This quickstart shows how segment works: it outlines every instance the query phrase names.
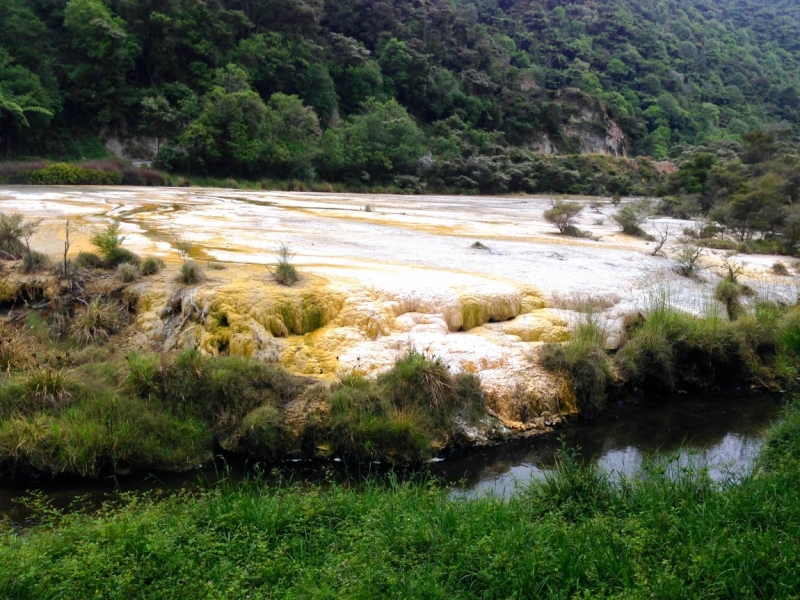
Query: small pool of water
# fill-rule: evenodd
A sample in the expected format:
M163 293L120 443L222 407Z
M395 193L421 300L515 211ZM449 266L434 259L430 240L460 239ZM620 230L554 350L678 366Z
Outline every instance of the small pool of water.
M508 443L432 462L428 470L452 488L453 495L470 497L490 493L508 497L518 485L543 476L553 465L563 440L568 447L579 448L583 459L594 461L614 476L631 476L639 469L643 461L658 454L678 454L678 461L708 468L710 475L718 480L731 476L740 476L749 472L762 445L766 429L779 417L782 404L778 398L760 395L738 396L675 396L665 399L652 399L636 405L613 406L594 421L572 423L546 435ZM31 491L39 491L60 508L67 508L79 498L81 505L97 505L124 492L167 491L196 486L203 480L214 481L224 476L237 480L252 472L253 462L227 456L211 467L185 474L144 475L106 478L96 481L0 481L0 516L21 527L30 522L33 513L18 501ZM315 482L350 479L358 481L371 472L386 472L383 465L349 466L340 461L286 461L262 466L269 478Z

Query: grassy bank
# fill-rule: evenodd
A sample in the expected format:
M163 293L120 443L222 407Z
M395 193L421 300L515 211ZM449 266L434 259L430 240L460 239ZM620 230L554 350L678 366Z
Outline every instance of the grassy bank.
M378 460L407 463L424 460L452 442L458 428L455 419L472 424L484 415L483 393L474 375L452 377L442 363L411 352L398 359L395 367L373 382L352 374L333 384L291 376L283 367L234 357L205 357L193 349L174 354L133 354L109 357L98 347L81 348L71 338L57 343L38 343L38 356L33 357L36 340L7 328L0 354L8 373L0 378L0 470L7 472L66 474L89 476L129 469L183 471L209 461L219 447L264 459L292 456L342 456L358 460ZM306 407L299 417L293 406Z
M695 316L673 307L667 298L658 298L647 308L628 320L620 348L614 352L607 351L606 334L598 316L589 312L576 327L571 341L565 344L548 344L542 350L542 363L549 369L563 372L570 378L583 411L589 413L602 410L610 398L625 399L643 392L672 393L682 390L697 391L741 385L753 385L769 389L793 387L797 375L800 356L800 306L789 306L758 300L748 307L737 304L737 310L730 316L713 304L703 315Z
M159 500L132 497L123 508L108 508L98 515L60 515L45 510L43 525L25 535L7 531L0 539L0 595L7 598L126 598L379 598L796 598L800 590L800 418L800 411L794 407L770 435L757 472L737 482L713 484L703 472L684 468L667 476L663 463L653 464L637 479L614 484L596 468L583 466L571 453L563 454L556 472L547 481L532 484L508 500L488 497L470 500L450 499L446 490L425 483L368 483L356 489L292 486L281 490L253 480L237 486L222 485L199 495L182 494Z

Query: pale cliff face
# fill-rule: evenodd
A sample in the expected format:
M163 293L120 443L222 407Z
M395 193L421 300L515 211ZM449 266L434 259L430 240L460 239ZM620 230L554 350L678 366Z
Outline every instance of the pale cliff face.
M90 248L90 235L114 217L121 219L127 247L142 255L160 255L174 267L130 287L138 297L135 344L165 349L194 346L209 354L227 353L279 361L293 372L332 380L344 371L380 372L410 347L443 358L452 370L478 373L492 407L510 427L525 428L530 416L574 411L574 398L562 380L540 368L537 358L540 344L568 340L570 323L579 318L582 301L590 295L614 345L626 315L643 307L653 295L668 292L679 306L699 312L707 302L714 277L710 269L704 283L674 276L675 238L688 223L668 219L649 224L649 229L670 227L675 237L665 245L667 256L650 256L654 243L621 235L609 217L615 210L607 201L584 209L576 225L601 241L561 237L541 217L550 199L517 197L507 198L331 195L195 189L101 188L28 188L0 190L0 209L47 219L32 245L55 256L62 252L64 220L71 219L71 255ZM173 279L181 257L173 247L175 234L191 243L195 260L224 263L224 270L208 270L205 283L185 287ZM281 243L290 244L302 280L291 289L274 283L267 266L276 264L275 253ZM748 272L770 293L796 295L792 279L761 277L775 257L746 257ZM720 260L709 251L708 266Z

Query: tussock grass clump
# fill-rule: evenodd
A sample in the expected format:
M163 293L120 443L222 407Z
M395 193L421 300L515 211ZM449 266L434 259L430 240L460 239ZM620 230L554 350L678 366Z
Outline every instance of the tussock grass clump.
M0 321L0 371L8 373L23 370L34 362L29 342L16 330Z
M61 408L73 399L69 389L70 380L65 370L61 369L56 369L48 365L43 365L32 371L25 380L24 384L25 398L35 406L46 406L50 408Z
M744 309L742 302L743 297L752 293L747 286L739 283L733 278L727 276L717 284L714 294L714 298L725 306L729 320L734 321L740 317L743 313Z
M187 260L182 264L178 279L181 283L189 285L200 282L205 281L205 275L199 264L192 260Z
M142 271L135 264L127 263L118 264L116 271L116 275L119 280L124 283L131 283L138 280L142 275Z
M260 407L269 406L275 408L294 398L304 390L307 384L304 380L293 376L278 366L266 364L239 357L203 357L197 350L186 350L172 357L149 354L132 354L127 359L127 367L122 381L123 389L142 399L156 399L176 411L194 415L208 423L218 436L229 441L247 414Z
M141 266L141 274L144 276L148 276L153 275L159 273L164 266L164 262L161 258L155 257L147 257L143 259Z
M541 363L546 369L567 374L573 386L580 409L590 414L600 411L605 405L607 397L607 389L615 378L615 370L613 362L606 350L606 335L594 314L588 313L577 326L570 341L563 344L555 343L545 344L541 351Z
M104 343L121 328L125 321L123 308L118 303L108 300L94 299L86 306L78 311L73 321L70 331L73 338L81 344L100 344Z

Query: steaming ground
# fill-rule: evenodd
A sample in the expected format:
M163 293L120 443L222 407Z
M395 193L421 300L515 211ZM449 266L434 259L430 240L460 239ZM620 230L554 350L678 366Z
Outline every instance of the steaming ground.
M72 228L70 256L91 248L89 237L113 218L121 219L127 247L141 255L158 255L177 267L176 236L192 243L195 260L225 263L225 270L208 270L209 281L189 289L174 281L174 268L136 285L140 297L136 344L168 348L195 345L210 354L224 352L280 361L292 371L332 379L343 371L356 370L371 374L388 367L409 346L444 359L452 370L478 372L495 410L512 427L527 428L530 420L520 413L519 406L534 404L543 417L571 411L573 407L563 383L541 369L535 358L541 343L566 340L581 303L590 296L606 321L611 345L618 339L624 317L666 294L674 304L697 313L714 308L711 293L725 252L708 250L700 282L675 275L678 238L692 222L656 218L644 227L652 235L669 227L670 238L660 256L651 256L655 243L620 234L611 216L616 209L607 201L585 208L576 225L600 240L561 237L542 217L551 200L544 197L468 197L340 195L201 189L7 187L0 191L0 209L46 219L31 245L55 257L63 252L63 229L68 218ZM760 293L794 301L797 295L794 278L770 275L775 256L737 256L751 285ZM282 242L290 246L302 278L295 288L283 288L273 283L267 266L275 263L275 252ZM181 305L174 315L167 306Z

